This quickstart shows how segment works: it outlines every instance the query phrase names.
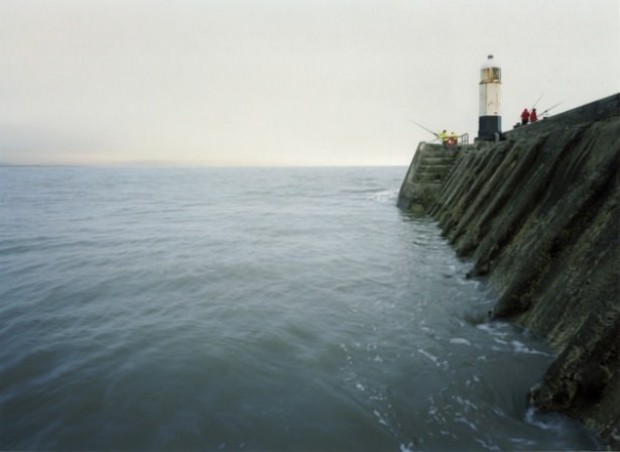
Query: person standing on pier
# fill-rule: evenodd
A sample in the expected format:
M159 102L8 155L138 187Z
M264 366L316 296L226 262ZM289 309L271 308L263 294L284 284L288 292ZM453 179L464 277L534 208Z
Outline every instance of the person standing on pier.
M440 132L437 136L442 143L444 148L447 148L448 133L444 128L444 130Z
M530 114L529 120L531 124L537 121L537 115L536 108L533 108Z
M530 114L527 108L525 108L521 114L522 126L523 124L523 126L528 124L530 118Z

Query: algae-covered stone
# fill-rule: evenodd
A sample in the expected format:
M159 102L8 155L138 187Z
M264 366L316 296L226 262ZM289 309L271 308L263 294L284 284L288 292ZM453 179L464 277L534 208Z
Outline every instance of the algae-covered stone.
M470 257L474 263L473 276L486 276L499 300L492 312L493 317L515 321L548 340L558 350L558 356L541 383L531 394L531 401L541 409L561 412L581 421L598 432L611 447L620 448L620 175L620 93L549 119L507 133L504 141L492 144L482 143L460 155L427 206L429 213L436 218L459 255Z

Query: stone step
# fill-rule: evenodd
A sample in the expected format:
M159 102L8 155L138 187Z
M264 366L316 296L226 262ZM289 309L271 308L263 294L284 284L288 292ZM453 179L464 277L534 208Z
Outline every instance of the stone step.
M420 164L424 163L443 165L452 165L456 159L455 157L429 157L423 156L420 160Z
M450 172L451 168L447 167L445 168L429 168L431 169L419 168L416 172L416 174L424 175L437 176L435 175L443 176L447 175Z

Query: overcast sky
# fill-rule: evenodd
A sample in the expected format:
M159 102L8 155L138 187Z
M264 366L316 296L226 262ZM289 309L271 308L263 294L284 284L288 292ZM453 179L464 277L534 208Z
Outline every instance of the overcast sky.
M418 142L433 136L413 124L413 120L437 131L442 128L477 135L479 67L491 52L500 64L503 76L503 123L506 130L519 120L519 112L541 98L537 106L539 112L562 102L550 112L557 113L620 91L620 0L101 0L0 0L0 163L45 164L352 165L408 165Z

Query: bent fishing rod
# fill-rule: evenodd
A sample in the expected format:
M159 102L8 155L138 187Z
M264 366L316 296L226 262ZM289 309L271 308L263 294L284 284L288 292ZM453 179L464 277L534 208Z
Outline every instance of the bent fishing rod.
M541 100L545 93L543 92L536 101L531 108L532 109L534 109L539 102Z
M411 121L419 127L427 131L432 134L437 138L439 138L439 134L438 134L430 129L426 127L421 124L420 124L415 121Z
M539 114L541 117L546 114L551 110L556 107L560 105L563 102L560 102L550 107Z

